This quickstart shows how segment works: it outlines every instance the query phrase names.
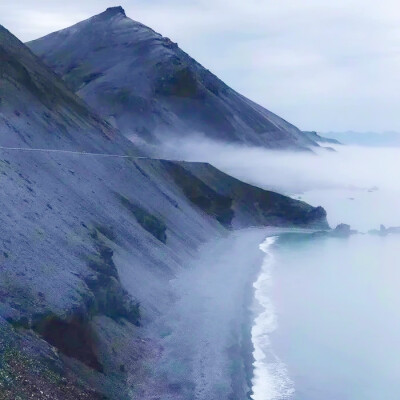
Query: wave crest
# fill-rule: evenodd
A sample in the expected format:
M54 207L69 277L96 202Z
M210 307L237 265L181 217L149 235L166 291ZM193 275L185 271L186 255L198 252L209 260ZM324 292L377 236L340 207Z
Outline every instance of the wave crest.
M269 237L260 245L260 249L266 254L263 263L259 277L253 286L255 290L255 299L257 307L259 311L255 317L251 333L254 350L253 354L254 360L253 366L252 393L251 398L254 400L277 400L288 399L292 397L295 391L293 381L289 378L286 366L272 351L269 335L277 329L277 325L276 314L272 303L268 295L269 289L272 284L272 267L274 263L274 258L270 248L276 241L277 237Z

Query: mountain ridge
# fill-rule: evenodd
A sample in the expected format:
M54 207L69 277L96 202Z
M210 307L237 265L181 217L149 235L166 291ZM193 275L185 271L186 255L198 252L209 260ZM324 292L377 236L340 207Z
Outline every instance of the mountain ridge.
M127 17L123 9L119 7L113 7L104 12L72 26L33 41L26 43L37 55L65 80L70 87L100 114L123 132L127 137L155 141L171 134L182 135L201 133L211 138L231 142L275 148L303 149L319 145L293 125L233 90L181 49L177 44L146 26Z
M81 150L111 152L124 154L124 147L134 149L127 140L120 136L112 126L106 122L87 106L83 100L65 88L65 83L52 71L40 62L38 58L21 42L0 24L0 79L2 84L0 88L0 117L3 127L0 133L0 145L12 147L24 146L42 148L76 149L77 145ZM44 135L40 133L52 131L51 135ZM136 148L133 154L142 154Z

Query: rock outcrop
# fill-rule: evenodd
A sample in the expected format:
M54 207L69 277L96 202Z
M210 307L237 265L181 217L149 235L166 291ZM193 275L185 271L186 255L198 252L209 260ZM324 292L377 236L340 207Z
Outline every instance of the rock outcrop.
M342 238L346 238L350 237L350 236L358 233L358 231L354 230L352 230L350 225L342 223L338 225L337 225L335 229L329 230L319 231L312 234L312 237L331 237Z
M368 233L372 235L386 236L390 234L400 234L400 227L391 227L387 228L383 225L381 224L379 230L373 229L375 230L370 230Z

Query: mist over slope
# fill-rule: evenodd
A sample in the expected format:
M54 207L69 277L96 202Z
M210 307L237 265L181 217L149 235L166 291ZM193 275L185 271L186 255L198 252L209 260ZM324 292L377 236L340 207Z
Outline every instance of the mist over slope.
M261 188L277 191L303 200L312 205L321 205L328 211L328 220L332 226L342 222L349 223L355 228L365 232L373 228L379 228L380 224L387 226L400 226L400 213L397 203L400 193L400 183L394 177L400 174L398 148L340 145L332 145L336 151L330 152L321 149L310 154L286 151L272 151L258 147L230 145L200 137L192 140L181 139L163 142L162 151L163 157L170 158L180 157L191 162L201 160L207 161L226 173ZM160 147L155 151L159 152Z
M180 298L172 283L192 263L203 243L225 237L234 228L271 225L328 228L325 210L277 194L252 187L222 173L209 165L177 162L134 157L138 152L134 145L97 116L21 43L5 29L0 27L0 143L1 223L0 244L0 394L4 400L36 396L40 399L150 399L157 397L187 400L192 398L197 386L187 369L178 381L157 375L156 365L169 351L165 338L165 316ZM215 362L226 358L225 345L234 338L241 339L239 330L228 338L221 329L214 353ZM168 328L175 339L170 346L179 345L180 333L175 331L177 321L168 318ZM219 379L230 382L231 376L228 368L211 386L218 389ZM240 384L242 392L231 394L242 400L248 388L244 379ZM236 313L225 317L238 325ZM203 339L208 332L199 330L196 334ZM65 148L73 152L53 152ZM243 364L239 376L245 376ZM191 355L199 355L192 348Z
M294 126L234 91L179 48L177 44L139 23L128 18L121 7L113 7L100 14L71 27L51 34L27 44L31 49L68 83L71 88L98 112L131 139L139 138L148 142L172 133L185 136L195 132L230 143L244 143L271 148L282 148L303 149L318 144Z
M399 188L398 184L389 171L397 171L398 150L391 148L370 148L358 146L351 146L333 145L336 151L331 152L323 149L311 153L269 150L258 147L232 144L228 145L219 141L210 140L204 137L197 137L188 139L184 138L164 141L161 147L154 150L158 153L161 149L162 156L171 159L180 158L184 160L194 162L202 160L212 164L223 171L240 179L260 187L272 189L286 193L297 193L312 189L335 188L355 188L366 189L376 186L391 188ZM150 146L149 153L153 152Z

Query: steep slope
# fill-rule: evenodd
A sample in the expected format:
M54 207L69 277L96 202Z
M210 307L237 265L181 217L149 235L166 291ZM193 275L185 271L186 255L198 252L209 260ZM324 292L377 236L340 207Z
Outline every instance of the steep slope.
M7 31L4 27L0 26L0 121L2 128L0 132L0 146L51 148L56 144L59 149L76 149L88 151L102 151L122 153L127 141L115 133L115 129L92 112L82 100L65 87L64 83L59 77L38 61L37 57L24 45Z
M283 227L287 226L310 227L317 228L318 224L316 221L320 221L322 230L326 228L324 221L326 214L325 210L321 207L312 208L306 203L266 190L247 184L220 171L215 169L212 165L205 163L183 162L176 162L162 161L168 171L179 179L180 184L184 183L183 170L190 178L190 193L194 194L193 186L193 182L199 180L210 189L215 191L221 196L230 200L232 217L230 221L231 226L238 228L253 226L278 226Z
M128 155L137 153L134 145L96 116L21 43L6 30L1 27L0 126L0 205L0 399L7 400L20 398L53 399L150 399L155 397L187 400L193 397L195 385L185 373L181 378L185 385L185 392L176 383L161 378L154 372L159 359L168 359L164 344L165 328L161 322L179 299L172 281L185 272L203 244L226 236L232 227L260 226L272 224L328 228L323 210L268 192L250 196L245 205L242 193L255 191L247 185L234 179L235 191L226 190L233 180L209 165L184 163L129 157L107 157L82 152ZM23 151L4 147L10 145L32 149L40 146L42 151ZM172 316L168 321L173 334L179 341L179 331L174 330ZM278 205L285 207L288 217L284 219ZM72 152L55 152L54 149L68 149ZM207 169L207 178L203 176L202 169ZM249 389L243 381L244 392Z
M318 143L329 144L339 145L342 143L337 140L332 138L325 137L318 134L317 132L313 131L304 131L302 132L312 140Z
M154 136L200 134L219 140L265 146L271 148L288 148L297 149L318 145L294 126L234 91L181 50L176 44L145 26L128 18L121 7L114 7L81 23L31 42L27 45L52 68L84 99L98 112L130 138L139 137L145 140L154 140Z

